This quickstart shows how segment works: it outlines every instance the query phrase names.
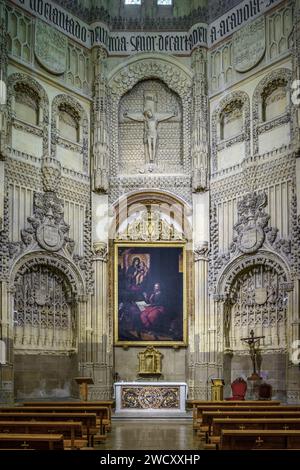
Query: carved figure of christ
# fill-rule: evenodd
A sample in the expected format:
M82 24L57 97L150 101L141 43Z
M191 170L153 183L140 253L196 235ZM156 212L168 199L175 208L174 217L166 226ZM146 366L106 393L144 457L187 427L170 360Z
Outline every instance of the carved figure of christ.
M163 121L166 121L177 115L176 113L160 113L152 112L151 109L146 109L141 113L131 113L125 112L124 117L134 121L140 122L144 122L144 142L147 146L148 162L146 163L154 163L155 159L157 147L158 131L158 124Z

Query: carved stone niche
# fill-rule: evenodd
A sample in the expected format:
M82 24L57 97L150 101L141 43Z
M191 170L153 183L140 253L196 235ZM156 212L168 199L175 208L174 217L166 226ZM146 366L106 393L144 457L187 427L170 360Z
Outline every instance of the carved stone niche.
M138 376L161 376L162 372L162 359L163 355L157 350L152 346L148 346L146 350L142 352L138 353L139 365Z

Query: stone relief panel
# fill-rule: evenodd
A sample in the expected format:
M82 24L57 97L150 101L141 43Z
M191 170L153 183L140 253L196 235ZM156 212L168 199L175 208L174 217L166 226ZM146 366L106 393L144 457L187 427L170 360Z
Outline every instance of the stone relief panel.
M40 20L35 20L35 55L40 64L51 73L56 74L61 74L65 72L66 67L67 45L68 41L66 36Z
M62 78L65 83L80 90L87 95L91 93L91 83L92 79L91 74L91 61L89 52L85 51L84 48L78 47L76 44L69 41L68 46L66 58L66 71Z
M16 276L14 287L15 287L14 304L14 347L17 354L23 353L38 354L68 354L75 351L76 345L76 329L74 307L72 301L72 291L64 275L59 271L50 267L38 264L23 273Z
M279 348L286 348L286 342L287 295L286 286L283 275L273 267L261 265L255 265L241 272L232 285L230 291L230 298L229 302L231 307L230 311L227 311L224 318L224 329L226 346L237 351L248 353L248 350L240 339L252 329L260 335L264 335L265 337L262 343L262 349L272 347Z
M111 130L110 141L110 184L109 197L112 202L127 192L138 190L142 187L146 189L156 188L173 192L189 202L191 201L191 178L192 164L190 156L191 140L191 105L192 79L191 72L173 58L157 55L157 57L130 58L126 67L119 68L108 77L108 88L110 115L109 126ZM162 82L172 91L174 98L177 94L180 98L182 109L182 170L170 178L170 171L165 173L155 171L155 167L150 164L148 172L143 174L133 174L121 175L119 171L119 151L120 147L118 127L119 119L119 105L122 97L139 83L149 79ZM171 126L171 120L174 119L173 125L177 124L175 116L170 118L170 122L166 121L160 125ZM144 137L145 124L140 130L142 142ZM153 147L153 140L151 136L150 143ZM143 162L146 157L143 153ZM144 108L139 108L139 113Z
M170 173L179 173L183 171L183 147L181 99L164 84L157 80L147 80L138 83L133 89L122 97L119 108L119 154L120 158L119 169L119 174L132 174L149 172Z
M8 45L9 53L13 56L30 63L33 61L33 33L32 35L33 27L33 20L28 16L23 14L18 10L6 5L7 29L9 38Z
M223 87L228 85L232 82L233 78L233 71L232 48L232 43L231 38L226 44L210 52L209 55L210 75L209 86L210 91L213 92L218 90Z
M264 56L266 44L265 33L265 18L262 16L242 28L233 35L233 59L234 67L237 72L246 72L256 66Z
M261 18L253 21L234 35L220 47L214 49L209 52L209 73L210 77L209 84L209 89L211 93L216 92L239 80L243 74L253 67L258 66L261 59L261 64L266 64L287 53L290 47L290 36L292 31L293 5L286 5L286 6L266 15L265 20ZM251 29L258 29L255 34L254 52L250 54L244 52L250 50L246 43L249 45L248 38ZM251 67L243 65L239 66L237 62L246 64L246 54ZM265 38L263 37L264 29L263 22L265 21ZM237 49L241 50L238 57ZM258 60L253 60L256 55ZM262 57L265 51L265 58ZM240 46L237 45L240 41Z
M293 23L293 6L286 5L286 6L276 11L272 15L267 15L266 19L267 23L267 57L271 60L279 56L287 50L289 49L290 43L289 45L290 35L292 31Z

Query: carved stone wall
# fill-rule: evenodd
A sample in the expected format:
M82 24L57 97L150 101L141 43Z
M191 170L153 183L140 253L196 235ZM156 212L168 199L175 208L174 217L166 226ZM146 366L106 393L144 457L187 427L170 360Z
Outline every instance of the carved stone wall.
M72 169L71 156L73 154L73 160L76 154L80 155L82 162L78 161L76 166L78 171L82 173L87 174L89 167L89 144L88 133L89 125L86 113L80 103L79 103L70 96L61 94L55 97L52 103L52 110L51 131L52 135L51 142L51 155L53 158L57 158L57 148L58 146L70 152L70 157L67 153L67 157L64 161L64 166L69 167L70 163ZM79 137L78 142L75 142L60 136L59 129L59 111L65 107L75 116L75 120L78 121L79 129Z
M121 98L119 108L119 174L144 174L148 172L163 173L171 174L183 172L183 147L182 124L182 111L181 100L168 87L158 80L145 80L137 84L126 94ZM145 154L147 151L147 135L145 135L145 120L143 113L147 106L148 99L148 106L153 108L154 118L158 120L156 124L157 128L155 134L157 134L156 149L156 154L153 162L148 163ZM132 116L140 121L127 118L126 113Z
M36 265L31 270L20 275L15 280L14 315L15 337L14 341L15 353L19 354L23 351L31 350L33 354L44 353L68 353L75 350L76 346L76 322L72 294L70 287L60 272L41 265Z
M259 154L259 136L264 133L269 133L267 138L271 139L270 131L286 124L289 125L288 129L292 135L293 131L293 125L291 101L290 100L289 93L291 77L291 71L287 69L276 69L276 70L265 76L254 90L252 111L253 129L253 154ZM266 96L272 91L277 89L282 87L286 95L286 108L282 114L270 120L264 120L264 101ZM280 94L276 96L279 98Z
M249 97L245 92L237 91L228 94L223 98L221 100L216 108L213 112L211 126L212 165L212 169L215 173L222 164L217 160L220 159L220 152L225 149L227 149L239 143L243 143L242 150L243 154L241 155L239 164L243 158L247 158L250 154L250 102ZM225 118L223 116L236 111L241 109L242 115L242 126L235 135L227 139L223 138L221 128L223 124L221 120ZM228 163L223 163L221 167L228 166Z
M191 163L189 155L190 150L191 110L191 72L177 61L158 54L152 54L150 59L143 55L128 60L126 66L114 69L109 76L108 81L110 112L111 146L110 169L110 201L116 201L121 195L138 189L142 187L146 189L159 189L168 190L182 197L187 201L191 201ZM139 82L151 79L160 80L171 90L165 96L173 96L174 106L179 110L179 102L174 93L178 95L181 101L182 125L182 145L181 168L177 166L175 174L168 167L164 172L150 165L148 171L138 175L121 175L119 167L119 153L121 142L118 128L119 116L119 107L121 98ZM161 136L161 148L168 147ZM160 124L170 126L172 121ZM178 127L178 123L174 122L172 125ZM143 133L142 127L139 133ZM166 176L172 174L172 178Z

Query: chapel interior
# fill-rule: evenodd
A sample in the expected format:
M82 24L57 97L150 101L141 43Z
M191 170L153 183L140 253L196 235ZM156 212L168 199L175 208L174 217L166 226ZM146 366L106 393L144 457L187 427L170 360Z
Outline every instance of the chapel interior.
M0 449L179 449L232 450L300 448L300 0L48 0L0 0Z

